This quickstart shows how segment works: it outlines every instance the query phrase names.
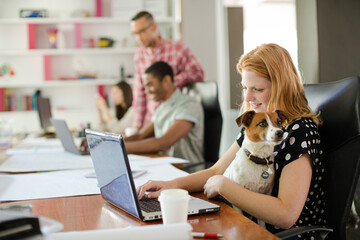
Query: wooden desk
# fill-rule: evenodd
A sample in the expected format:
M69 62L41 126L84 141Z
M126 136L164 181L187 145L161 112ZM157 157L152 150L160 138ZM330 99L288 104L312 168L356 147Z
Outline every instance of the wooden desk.
M20 201L1 203L0 207L21 204L32 204L33 208L33 214L39 216L43 216L51 218L60 222L64 225L63 232L116 228L122 228L130 226L138 226L152 224L162 224L161 220L154 221L145 223L107 203L100 195L89 195L85 196L66 197ZM214 232L223 234L226 240L238 239L247 240L257 239L279 240L277 237L248 219L224 203L218 201L208 200L221 206L220 211L216 213L199 215L189 217L188 221L192 226L195 232ZM3 151L0 151L0 163L7 158ZM154 157L160 157L163 155L155 154L144 154L145 156ZM202 193L197 193L193 196L207 199Z
M118 209L109 204L99 195L91 195L87 196L67 197L12 202L0 205L5 206L28 203L33 205L33 212L35 215L44 216L60 221L64 226L63 232L113 228L122 228L130 226L138 226L152 224L162 224L161 220L154 221L145 223ZM200 232L214 232L223 234L225 239L229 240L236 239L248 240L253 239L263 239L274 240L279 238L262 228L222 202L209 200L221 206L219 213L189 216L188 221L193 226L193 231ZM201 193L200 192L192 195L202 198L207 198Z

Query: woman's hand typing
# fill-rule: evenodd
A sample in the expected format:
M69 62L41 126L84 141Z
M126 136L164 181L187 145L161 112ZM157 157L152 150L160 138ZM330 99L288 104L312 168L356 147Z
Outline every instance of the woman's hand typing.
M140 200L143 196L144 196L145 192L151 192L146 195L147 198L157 198L160 194L162 190L171 188L175 188L175 186L173 186L169 183L171 182L163 181L148 181L148 182L142 185L137 188L137 193Z

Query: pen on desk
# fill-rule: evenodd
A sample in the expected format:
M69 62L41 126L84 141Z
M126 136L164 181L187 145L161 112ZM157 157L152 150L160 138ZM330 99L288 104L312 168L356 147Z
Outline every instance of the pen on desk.
M218 238L222 238L223 236L222 234L212 233L195 232L194 232L192 232L192 236L196 238L212 238L216 239Z

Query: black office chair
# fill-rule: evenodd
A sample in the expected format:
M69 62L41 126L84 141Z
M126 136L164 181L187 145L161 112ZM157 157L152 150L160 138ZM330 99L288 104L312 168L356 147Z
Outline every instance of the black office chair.
M222 128L222 116L220 106L218 99L218 92L217 83L213 81L209 81L205 82L198 82L192 83L183 88L182 92L194 97L202 104L204 112L204 147L203 147L205 163L191 164L184 167L184 171L193 172L196 170L203 169L207 168L211 166L218 160Z
M305 85L305 90L309 105L314 112L320 111L323 120L323 124L319 129L322 141L324 153L324 161L326 172L326 191L325 196L327 216L327 228L315 227L311 230L318 230L318 239L325 239L326 234L329 233L325 240L346 240L346 223L349 215L360 170L360 133L359 100L359 92L360 86L358 77L351 77L339 81L320 84ZM309 231L311 227L298 227L275 234L280 238L285 239Z

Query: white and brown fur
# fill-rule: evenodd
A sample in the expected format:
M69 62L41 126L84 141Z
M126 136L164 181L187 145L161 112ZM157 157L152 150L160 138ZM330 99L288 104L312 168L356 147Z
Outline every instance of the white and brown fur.
M224 173L226 177L246 188L252 191L265 194L270 194L274 184L274 175L275 177L274 163L267 165L257 164L250 160L244 149L246 149L253 155L259 158L268 158L268 160L274 162L274 146L280 143L283 139L283 126L287 123L288 119L284 112L278 110L274 112L263 112L247 111L235 120L239 126L243 125L245 129L244 134L244 138L241 149L236 154L236 156ZM262 175L265 170L270 174L267 179L263 179ZM238 211L241 210L237 208Z

